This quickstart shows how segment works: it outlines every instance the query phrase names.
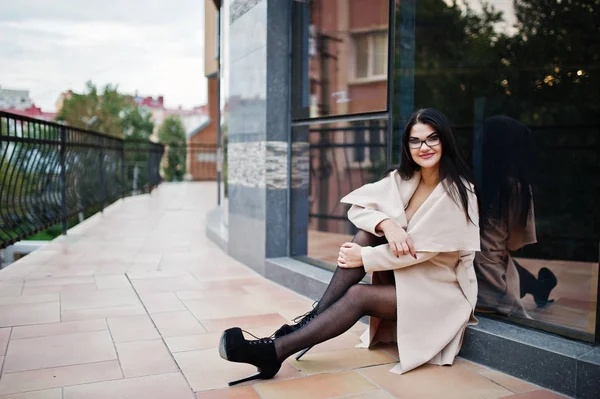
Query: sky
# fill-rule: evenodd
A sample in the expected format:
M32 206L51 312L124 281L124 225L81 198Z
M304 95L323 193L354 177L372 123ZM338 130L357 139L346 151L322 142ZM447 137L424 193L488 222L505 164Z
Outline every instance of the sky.
M56 101L60 93L69 89L79 92L84 90L85 82L90 80L100 87L110 83L118 86L120 92L148 96L164 95L167 108L182 106L188 108L206 103L206 81L204 75L204 0L20 0L16 1L0 0L0 86L4 88L29 90L33 102L45 111L54 111Z

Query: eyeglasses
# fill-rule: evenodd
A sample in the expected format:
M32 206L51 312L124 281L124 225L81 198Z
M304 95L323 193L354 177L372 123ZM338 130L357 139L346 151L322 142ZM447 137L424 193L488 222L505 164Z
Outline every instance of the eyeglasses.
M441 141L439 135L434 135L429 137L425 140L420 140L416 138L410 138L408 142L408 144L409 148L414 149L419 149L421 148L423 143L425 143L429 148L439 145Z

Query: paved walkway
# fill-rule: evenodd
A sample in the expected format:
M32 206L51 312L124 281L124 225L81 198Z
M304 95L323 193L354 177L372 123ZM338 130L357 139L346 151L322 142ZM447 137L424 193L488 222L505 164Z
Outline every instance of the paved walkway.
M259 336L270 335L278 326L309 309L312 301L268 281L225 254L204 235L205 212L215 206L216 186L210 183L163 184L155 193L120 201L72 230L69 235L58 239L0 272L0 360L2 364L0 399L162 399L225 398L302 399L351 398L355 399L416 398L557 398L561 396L503 374L460 359L453 367L424 366L403 376L388 373L398 356L393 346L370 350L353 349L365 325L358 325L338 338L316 347L299 362L288 359L275 379L227 389L227 381L240 378L254 371L252 366L223 361L216 350L220 331L231 326L241 326Z

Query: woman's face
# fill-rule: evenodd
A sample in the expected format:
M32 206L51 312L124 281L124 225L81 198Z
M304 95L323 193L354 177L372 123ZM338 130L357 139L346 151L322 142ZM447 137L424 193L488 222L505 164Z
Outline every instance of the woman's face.
M442 147L440 135L431 126L418 122L411 128L408 144L412 158L416 164L417 164L423 169L435 168L438 167L442 154Z

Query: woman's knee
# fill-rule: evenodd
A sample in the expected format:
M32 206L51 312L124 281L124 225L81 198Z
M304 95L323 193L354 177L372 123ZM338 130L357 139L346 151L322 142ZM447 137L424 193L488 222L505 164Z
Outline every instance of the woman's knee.
M368 286L364 284L355 284L348 289L345 295L344 295L349 303L354 307L362 307L363 302L366 297L366 291Z
M368 232L363 230L359 230L355 235L352 242L357 244L361 246L375 246L383 244L388 241L383 237L379 237L372 234Z

